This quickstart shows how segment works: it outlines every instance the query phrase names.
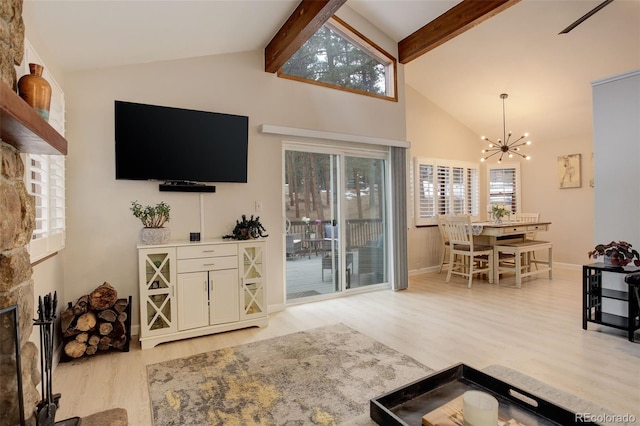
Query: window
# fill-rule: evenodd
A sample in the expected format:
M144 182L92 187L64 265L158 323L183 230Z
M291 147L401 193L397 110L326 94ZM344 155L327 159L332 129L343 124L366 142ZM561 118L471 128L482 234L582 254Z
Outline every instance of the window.
M476 219L479 214L479 164L443 160L416 158L414 166L415 203L415 225L429 225L437 223L437 214L469 214Z
M489 212L494 204L502 204L510 207L512 214L520 211L520 163L507 164L503 164L487 165L488 177L488 197L487 208Z
M278 76L377 97L397 101L396 88L396 63L395 59L337 17L332 17L286 62L278 72Z
M63 155L42 155L28 154L26 158L26 183L28 190L35 198L35 227L29 247L32 262L38 260L63 248L65 241L65 160Z

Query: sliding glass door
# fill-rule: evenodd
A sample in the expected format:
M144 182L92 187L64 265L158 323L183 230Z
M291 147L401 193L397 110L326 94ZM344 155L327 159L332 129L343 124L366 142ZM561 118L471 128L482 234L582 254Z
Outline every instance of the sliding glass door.
M377 153L377 157L356 156L343 152L294 146L284 151L284 191L286 278L287 301L342 292L349 289L387 282L386 227L386 164L385 153Z
M286 252L287 300L333 293L341 290L339 230L338 223L339 200L337 194L340 159L338 155L316 152L285 150L285 188Z
M386 231L387 226L386 215L385 160L381 159L346 156L345 161L345 182L343 202L344 221L348 232L345 241L345 250L347 262L351 262L351 276L349 287L353 288L388 282L387 276Z

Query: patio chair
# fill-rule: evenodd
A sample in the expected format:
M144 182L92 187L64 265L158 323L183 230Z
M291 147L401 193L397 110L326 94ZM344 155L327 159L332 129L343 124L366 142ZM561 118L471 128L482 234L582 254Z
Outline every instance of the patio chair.
M302 252L302 235L299 233L286 234L286 257L291 258L299 256Z

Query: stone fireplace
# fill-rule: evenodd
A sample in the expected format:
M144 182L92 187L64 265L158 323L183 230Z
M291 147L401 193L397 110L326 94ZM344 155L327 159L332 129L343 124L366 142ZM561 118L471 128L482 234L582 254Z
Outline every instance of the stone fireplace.
M33 329L34 291L30 258L26 248L33 231L35 214L33 197L28 195L23 180L24 167L18 151L13 147L0 141L0 162L1 166L0 181L0 218L0 307L6 307L17 304L19 315L19 336L21 347L22 379L25 414L26 419L32 417L36 405L40 399L40 395L36 388L39 381L38 358L38 349L29 339ZM15 380L10 374L15 363L13 353L7 348L7 353L0 353L0 378L0 411L8 413L10 418L17 420L9 424L15 424L19 418ZM33 417L30 421L34 423Z
M51 147L48 137L64 140L64 153L66 153L66 141L58 134L15 94L16 74L14 66L22 63L24 48L24 26L22 18L22 0L1 0L0 5L0 201L0 309L17 304L19 315L18 319L25 418L28 425L35 425L34 411L41 397L36 387L40 380L38 349L29 339L33 330L34 304L34 289L31 262L27 247L34 229L35 219L34 199L27 191L23 178L25 168L19 152L61 153ZM3 422L19 424L17 384L15 373L15 354L11 348L0 345L0 410Z

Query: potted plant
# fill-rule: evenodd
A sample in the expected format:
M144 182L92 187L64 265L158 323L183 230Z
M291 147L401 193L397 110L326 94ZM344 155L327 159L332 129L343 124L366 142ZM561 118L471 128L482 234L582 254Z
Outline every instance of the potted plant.
M619 266L625 266L632 262L633 262L635 266L640 266L640 255L637 250L633 249L630 243L623 241L616 242L612 241L607 244L597 244L593 250L588 252L589 258L597 259L600 255L604 257L604 263Z
M222 236L225 239L230 239L242 240L255 239L259 237L268 237L268 235L263 233L267 231L266 230L261 223L259 216L254 219L253 214L248 221L246 215L242 215L242 221L236 220L236 224L231 234Z
M139 236L140 241L144 244L163 244L168 242L170 238L170 229L163 226L170 220L170 206L163 201L154 206L148 205L144 207L136 201L132 201L130 209L135 217L141 220L143 227L140 231Z
M501 223L503 217L508 216L512 213L511 212L510 208L506 207L505 205L499 204L493 204L491 210L491 212L493 216L496 223Z

